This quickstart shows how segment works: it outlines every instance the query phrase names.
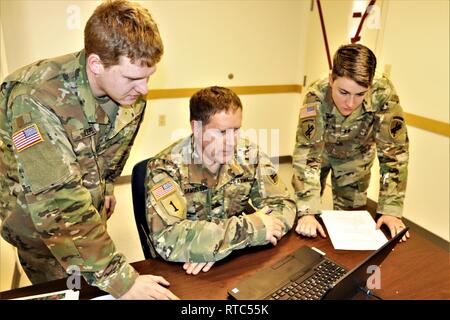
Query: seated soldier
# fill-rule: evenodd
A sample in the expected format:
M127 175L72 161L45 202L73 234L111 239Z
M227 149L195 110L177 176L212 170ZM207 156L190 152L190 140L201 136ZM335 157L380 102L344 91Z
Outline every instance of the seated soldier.
M173 144L148 161L146 183L146 204L151 243L158 254L167 261L182 262L187 274L197 275L202 269L206 273L215 262L227 256L234 250L271 243L275 245L293 226L296 213L296 205L269 159L256 145L238 136L242 120L242 104L237 95L231 90L220 87L209 87L196 92L190 99L190 122L193 134Z

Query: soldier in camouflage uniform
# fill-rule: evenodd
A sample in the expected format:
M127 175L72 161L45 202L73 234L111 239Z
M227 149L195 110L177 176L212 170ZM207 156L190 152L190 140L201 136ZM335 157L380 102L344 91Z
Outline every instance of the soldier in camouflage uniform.
M69 266L76 266L89 284L97 286L115 297L132 298L171 298L176 296L159 284L169 284L163 278L151 276L140 276L126 261L124 255L117 251L106 229L107 216L114 210L113 182L123 168L144 113L148 79L164 51L157 27L146 9L122 0L104 3L97 8L85 27L85 49L80 52L37 62L18 70L6 78L1 86L0 105L0 207L3 237L18 249L18 254L23 267L33 284L66 277ZM120 20L122 25L112 24Z
M296 213L295 203L290 197L289 193L269 159L257 146L238 136L242 118L242 105L237 95L229 89L218 87L210 87L199 91L190 99L191 124L194 134L173 144L149 160L146 181L147 199L147 217L153 249L166 261L184 262L184 268L188 274L196 274L201 271L207 272L215 262L222 259L235 250L251 246L263 245L269 242L276 246L278 240L292 228Z
M325 186L327 175L331 171L334 208L344 210L366 206L367 194L370 178L370 170L377 153L381 177L377 212L382 215L376 224L378 229L383 223L389 227L392 237L405 227L401 219L407 179L408 151L408 137L402 109L399 103L399 99L391 82L385 77L374 77L376 58L372 51L366 47L358 44L344 45L336 52L333 62L333 68L329 78L313 83L308 89L300 114L293 160L294 174L292 182L296 193L299 218L296 230L299 234L316 237L316 230L325 238L325 232L314 216L319 213L320 198ZM402 240L406 242L407 234Z

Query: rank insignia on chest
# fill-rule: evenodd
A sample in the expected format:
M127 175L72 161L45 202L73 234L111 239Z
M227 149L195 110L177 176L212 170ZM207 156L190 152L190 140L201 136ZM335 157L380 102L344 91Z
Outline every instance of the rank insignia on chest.
M151 189L151 192L154 197L156 201L158 201L173 193L176 190L173 182L169 181L155 186Z
M397 139L401 134L404 130L404 120L402 117L394 116L390 123L389 130L390 134L393 139Z
M85 138L95 135L97 132L95 128L91 126L83 130L82 135L83 138Z
M13 143L18 153L34 145L44 141L44 140L36 124L33 124L29 126L14 133L12 137Z
M301 122L301 130L304 136L309 140L311 140L314 136L316 132L316 126L315 119L306 119Z

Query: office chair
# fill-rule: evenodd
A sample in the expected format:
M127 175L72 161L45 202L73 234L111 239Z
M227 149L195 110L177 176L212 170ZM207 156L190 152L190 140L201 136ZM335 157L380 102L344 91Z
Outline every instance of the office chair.
M146 218L145 186L145 182L147 165L149 158L134 165L131 178L132 194L134 214L140 240L141 245L144 255L145 259L150 259L154 257L152 254L152 245L150 241L149 234L150 234L149 229Z

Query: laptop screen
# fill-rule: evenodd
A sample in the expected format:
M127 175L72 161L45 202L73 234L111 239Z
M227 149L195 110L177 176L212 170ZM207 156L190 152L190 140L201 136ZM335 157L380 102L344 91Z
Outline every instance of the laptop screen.
M391 239L357 266L343 276L336 282L331 287L324 296L323 299L328 300L350 299L352 297L359 291L367 291L366 283L371 274L371 270L378 268L383 261L409 229L410 228L406 227L394 237Z

